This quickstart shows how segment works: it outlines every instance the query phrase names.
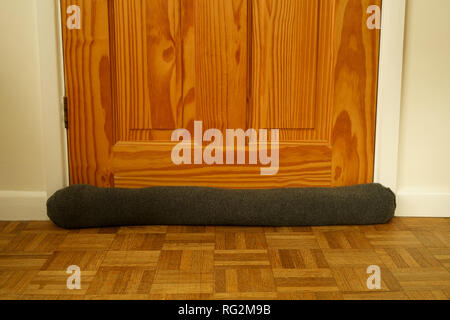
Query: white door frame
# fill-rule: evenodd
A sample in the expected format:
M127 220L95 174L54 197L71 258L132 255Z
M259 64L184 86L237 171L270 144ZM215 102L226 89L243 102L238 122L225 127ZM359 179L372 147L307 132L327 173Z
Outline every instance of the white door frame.
M375 181L383 184L397 191L397 175L402 79L403 53L403 45L405 22L405 12L406 4L405 0L383 0L380 52L377 118L376 133L375 164ZM64 90L62 43L60 25L60 7L59 0L40 0L35 2L37 7L37 31L38 35L41 70L42 114L46 158L44 167L47 185L46 190L48 198L55 191L68 185L68 166L66 132L63 121L62 108L62 98ZM48 21L48 11L55 11L56 23Z
M398 155L399 145L400 121L403 64L403 54L406 4L405 0L384 0L382 12L382 26L380 48L379 75L378 90L375 157L374 181L382 184L390 188L395 192L397 188Z

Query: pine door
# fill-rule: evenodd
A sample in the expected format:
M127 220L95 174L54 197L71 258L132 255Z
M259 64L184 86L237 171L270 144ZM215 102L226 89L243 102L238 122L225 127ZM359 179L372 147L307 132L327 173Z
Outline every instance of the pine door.
M198 186L233 188L257 188L339 186L373 182L374 145L379 43L379 30L367 28L367 8L372 5L381 6L381 0L61 0L66 92L68 104L68 135L70 184L90 184L103 187ZM225 134L227 129L266 129L269 136L276 129L279 133L279 170L274 175L261 175L262 163L218 164L195 163L176 165L171 156L175 143L171 138L175 129L186 129L194 135L194 122L201 122L203 131L216 128ZM245 154L248 161L250 147L247 140Z

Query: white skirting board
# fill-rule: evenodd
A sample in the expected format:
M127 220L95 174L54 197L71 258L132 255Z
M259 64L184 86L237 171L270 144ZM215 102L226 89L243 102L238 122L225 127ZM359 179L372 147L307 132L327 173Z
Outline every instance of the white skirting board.
M0 221L43 221L48 220L46 212L46 204L47 196L46 192L7 191L0 191ZM401 192L397 194L397 207L396 216L403 217L450 217L450 193L431 193L409 192Z
M47 194L46 192L10 191L0 191L0 221L39 221L48 220L46 212L46 206Z
M397 193L397 205L396 216L403 217L450 217L450 193L434 193L412 192L403 192L401 191Z

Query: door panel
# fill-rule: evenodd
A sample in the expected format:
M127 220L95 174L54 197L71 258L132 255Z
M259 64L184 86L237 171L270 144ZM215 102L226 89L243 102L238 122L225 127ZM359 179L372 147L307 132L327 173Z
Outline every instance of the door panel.
M180 127L182 123L182 117L180 105L182 93L181 88L181 74L182 70L181 61L180 12L178 0L137 0L131 1L115 0L109 4L114 13L112 26L114 33L111 43L115 58L116 92L117 122L120 126L119 140L129 139L128 131L133 130L173 130Z
M317 76L319 17L323 11L319 1L278 0L264 0L262 1L253 1L252 20L252 68L251 83L252 89L251 122L253 128L290 129L302 129L315 128L316 88L318 84ZM325 77L318 80L326 81Z
M193 132L193 123L197 120L202 120L204 129L216 128L221 130L246 127L247 91L247 70L248 66L247 45L248 40L247 21L247 0L182 0L182 26L184 42L183 50L184 54L183 61L184 68L183 87L184 99L183 103L184 111L183 126Z
M69 30L63 25L66 84L69 106L69 154L71 184L86 183L101 186L132 187L183 185L235 188L257 188L323 186L338 186L370 182L373 178L373 165L379 38L379 31L366 28L367 6L382 4L379 0L81 0L62 0L63 23L67 18L66 7L75 4L82 8L82 30ZM261 176L260 165L176 165L172 163L171 152L176 143L170 141L173 130L181 128L194 132L194 121L203 121L203 129L216 128L225 133L225 129L280 129L280 169L276 176ZM250 146L246 145L245 155L248 160Z

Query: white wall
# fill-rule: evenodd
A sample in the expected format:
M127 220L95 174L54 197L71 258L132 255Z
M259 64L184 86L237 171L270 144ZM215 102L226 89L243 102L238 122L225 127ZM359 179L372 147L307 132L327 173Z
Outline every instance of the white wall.
M56 13L56 0L2 0L0 4L0 37L1 41L0 60L0 220L46 219L45 202L48 194L64 184L64 175L61 164L64 159L64 133L61 129L60 101L62 94L62 87Z
M398 189L401 214L450 216L450 20L449 16L450 8L450 0L407 0L402 101L398 177Z
M36 9L34 1L24 0L0 1L0 38L2 43L0 53L0 106L1 110L0 125L0 190L15 190L19 191L44 190L44 175L42 171L43 161L43 141L40 108L40 77L38 49L36 26Z

